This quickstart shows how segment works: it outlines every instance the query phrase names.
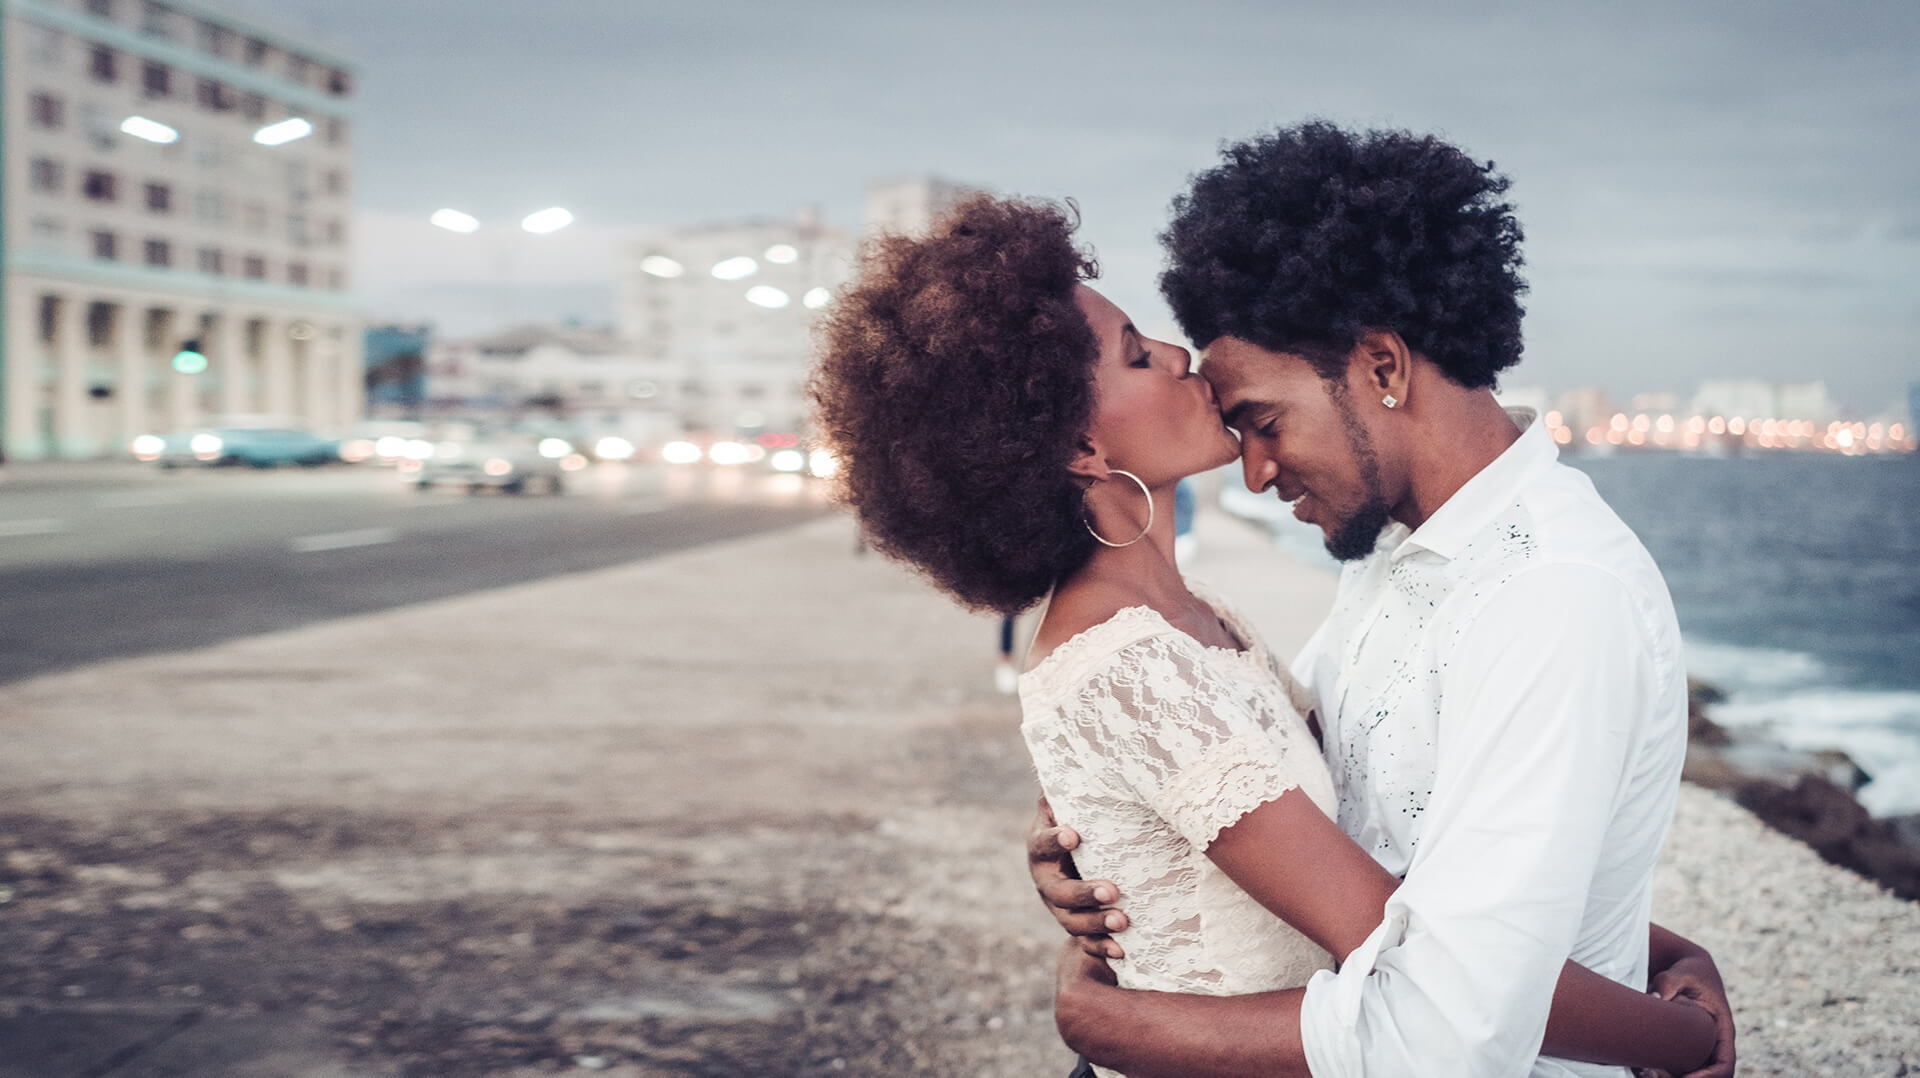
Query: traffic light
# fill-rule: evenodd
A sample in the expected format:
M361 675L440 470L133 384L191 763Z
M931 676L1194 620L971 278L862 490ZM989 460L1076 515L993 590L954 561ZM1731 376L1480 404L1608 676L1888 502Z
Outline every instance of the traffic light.
M204 372L208 366L207 357L200 351L200 342L197 338L184 341L172 361L173 369L181 373L192 375Z

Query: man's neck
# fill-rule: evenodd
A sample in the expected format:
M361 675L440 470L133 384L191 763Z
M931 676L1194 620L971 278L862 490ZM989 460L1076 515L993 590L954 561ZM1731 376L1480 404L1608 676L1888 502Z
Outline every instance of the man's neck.
M1520 431L1488 388L1444 395L1440 400L1429 400L1433 411L1427 415L1416 438L1406 498L1393 508L1392 518L1416 530L1469 481L1501 455L1518 439Z

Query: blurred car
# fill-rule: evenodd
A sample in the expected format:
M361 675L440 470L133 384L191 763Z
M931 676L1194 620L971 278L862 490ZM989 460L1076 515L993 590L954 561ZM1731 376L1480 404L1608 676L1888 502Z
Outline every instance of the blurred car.
M256 468L269 468L287 464L312 467L328 464L338 459L339 442L308 431L290 427L208 427L179 432L165 436L144 435L134 439L132 450L138 459L155 462L164 470L187 466L218 466L245 465Z
M568 447L555 454L553 440L527 435L504 434L463 442L450 441L438 443L424 460L402 459L398 466L401 477L423 491L440 484L463 486L469 493L491 488L514 495L537 489L549 494L561 494L566 487L565 473L586 463Z
M393 466L406 459L423 459L431 453L432 433L427 423L409 420L364 420L353 425L340 439L339 457L345 462Z

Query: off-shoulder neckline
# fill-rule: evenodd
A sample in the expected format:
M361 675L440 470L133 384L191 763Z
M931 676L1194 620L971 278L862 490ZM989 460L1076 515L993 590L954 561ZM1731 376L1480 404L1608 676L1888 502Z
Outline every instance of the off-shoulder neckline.
M1259 662L1264 659L1264 650L1258 638L1236 612L1202 589L1189 585L1196 597L1201 599L1221 623L1244 646L1236 648L1207 644L1171 623L1161 612L1147 604L1136 604L1121 608L1108 618L1075 633L1022 673L1022 678L1033 675L1059 663L1063 656L1078 652L1125 625L1144 619L1158 623L1162 630L1182 638L1192 646L1208 654L1216 654L1236 659Z

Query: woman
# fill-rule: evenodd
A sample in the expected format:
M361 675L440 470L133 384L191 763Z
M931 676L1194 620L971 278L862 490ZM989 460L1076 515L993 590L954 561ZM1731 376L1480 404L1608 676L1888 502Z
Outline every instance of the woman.
M1144 337L1119 309L1085 284L1097 270L1072 243L1073 222L1052 205L980 198L956 208L925 240L882 239L869 251L859 280L826 317L823 356L812 386L823 432L841 459L845 495L873 546L912 565L970 608L1010 613L1047 601L1020 684L1025 737L1055 814L1081 834L1080 868L1119 884L1131 921L1126 959L1116 971L1123 987L1229 995L1297 985L1369 936L1397 882L1332 823L1332 784L1305 718L1313 703L1238 617L1185 582L1173 560L1175 488L1180 479L1233 461L1239 450L1185 349ZM1546 1052L1685 1071L1705 1061L1714 1041L1712 1020L1700 1009L1656 1000L1572 966L1560 984Z

